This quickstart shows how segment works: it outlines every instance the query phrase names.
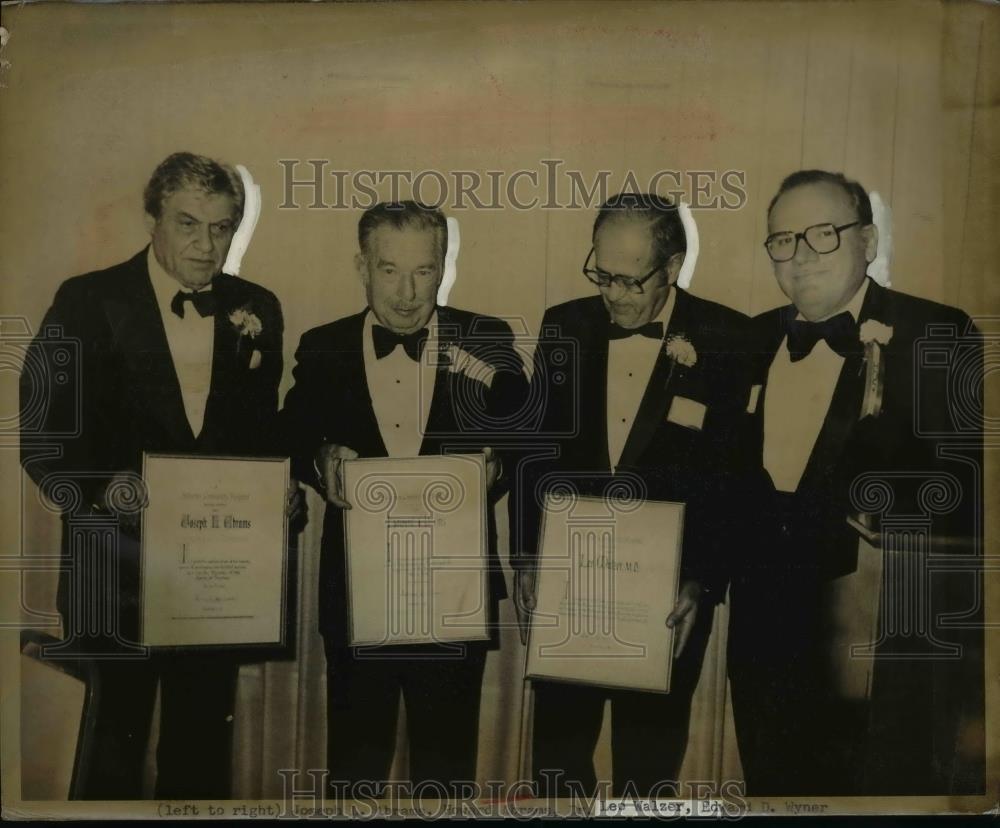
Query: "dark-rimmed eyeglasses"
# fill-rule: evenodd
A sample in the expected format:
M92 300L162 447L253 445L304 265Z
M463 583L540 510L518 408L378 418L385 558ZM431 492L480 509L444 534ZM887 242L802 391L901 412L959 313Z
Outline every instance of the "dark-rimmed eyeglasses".
M800 233L785 231L773 233L765 240L764 245L772 261L780 263L791 260L796 255L799 240L804 240L811 250L819 254L828 254L837 250L840 245L842 231L860 224L860 220L838 226L831 223L823 223L810 226Z
M641 277L634 277L611 273L595 266L590 268L591 260L596 252L592 246L581 271L589 281L600 287L607 287L614 283L626 291L640 294L644 292L642 285L650 279L666 265L664 263L658 264L645 275Z

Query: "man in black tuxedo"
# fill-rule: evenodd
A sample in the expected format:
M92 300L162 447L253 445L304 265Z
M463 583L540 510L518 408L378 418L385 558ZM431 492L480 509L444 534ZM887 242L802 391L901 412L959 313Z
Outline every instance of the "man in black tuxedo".
M745 444L753 450L755 472L745 495L747 536L733 583L729 658L735 721L748 793L818 795L981 793L983 784L982 591L978 573L982 522L982 345L969 316L956 309L889 290L865 276L878 244L869 197L861 186L839 174L813 170L789 175L769 207L767 247L779 285L793 303L759 315L752 324L755 379L748 401Z
M157 756L156 798L224 798L228 797L236 662L225 655L149 653L138 646L140 476L144 451L214 455L270 454L282 366L282 316L278 300L267 289L221 271L243 210L244 190L237 172L215 161L187 152L167 157L154 172L145 190L145 210L152 243L126 262L67 280L61 285L28 352L21 380L23 465L45 494L62 508L64 569L59 579L58 606L63 619L66 651L95 659L99 681L92 758L81 786L84 799L133 799L141 797L142 772L157 684L161 687L161 715ZM40 417L34 402L41 395L47 402ZM53 339L72 344L68 349L52 348ZM242 326L229 318L242 311Z
M518 607L534 607L534 571L542 489L564 482L583 495L602 495L626 484L635 496L685 503L681 583L677 603L666 622L677 634L670 691L667 695L539 681L534 682L533 771L542 794L566 795L575 785L590 793L596 782L592 758L601 726L605 700L611 699L614 791L671 796L676 790L658 784L676 781L687 743L691 699L697 684L715 606L725 590L725 546L731 542L727 485L729 441L748 387L740 356L746 318L733 310L693 296L675 285L685 256L686 238L676 206L657 195L623 193L603 203L593 226L593 246L582 271L598 288L600 294L547 309L536 354L532 398L540 405L538 451L524 459L516 484L518 517L511 529L517 545Z
M294 384L287 394L281 417L297 477L315 487L327 500L322 543L319 605L327 662L328 768L334 782L387 781L393 756L400 693L405 700L411 781L445 783L475 779L481 685L487 648L495 645L496 604L507 594L496 553L495 519L488 508L488 560L493 641L351 647L345 577L344 509L349 508L338 472L342 460L358 457L403 457L483 450L487 456L487 484L496 498L501 456L493 449L522 409L528 383L508 325L498 319L436 304L443 273L449 228L442 211L411 201L378 204L365 212L359 220L356 265L367 295L367 309L304 333L297 351ZM449 370L460 365L442 358L447 353L463 354L463 364L479 366L474 370Z

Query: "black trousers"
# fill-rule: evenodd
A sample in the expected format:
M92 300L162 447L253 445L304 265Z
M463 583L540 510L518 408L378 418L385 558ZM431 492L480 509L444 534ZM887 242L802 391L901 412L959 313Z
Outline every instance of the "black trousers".
M228 799L231 786L231 754L237 662L225 656L195 655L155 655L145 660L127 660L110 657L96 662L99 683L93 746L81 793L86 800L141 799L144 762L158 682L162 691L155 792L156 799Z
M790 570L782 575L772 572L768 578L741 579L732 583L728 662L736 734L748 795L857 795L869 704L836 698L830 672L828 633L824 623L826 583L815 572Z
M328 706L327 711L328 730L327 751L331 783L370 781L378 785L388 779L394 753L400 693L405 703L409 751L409 776L413 785L433 781L447 786L453 782L475 779L482 680L486 657L486 642L464 643L459 657L443 657L441 650L418 655L415 648L353 648L326 640Z
M699 678L715 607L703 604L684 651L674 662L669 694L622 690L612 690L584 685L541 681L534 682L534 700L532 766L540 797L569 797L576 791L590 797L597 783L593 755L601 730L605 701L611 699L611 733L614 795L634 792L640 796L658 795L662 798L677 796L675 785L688 743L691 701Z

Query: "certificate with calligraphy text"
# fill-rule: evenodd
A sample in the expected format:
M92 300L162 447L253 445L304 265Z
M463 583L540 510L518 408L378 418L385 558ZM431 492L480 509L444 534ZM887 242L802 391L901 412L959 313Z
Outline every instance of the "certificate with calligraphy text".
M142 544L142 642L151 647L228 647L248 645L279 645L283 643L287 568L287 526L285 508L290 466L286 459L215 458L145 453L143 475L149 500L143 515Z
M344 511L351 643L355 645L438 643L487 639L488 613L486 563L486 510L485 461L482 454L359 459L343 462L344 492L353 508Z
M664 624L677 599L684 506L678 503L587 497L562 492L546 494L536 574L536 607L532 615L527 652L526 677L665 693L669 692L674 632Z

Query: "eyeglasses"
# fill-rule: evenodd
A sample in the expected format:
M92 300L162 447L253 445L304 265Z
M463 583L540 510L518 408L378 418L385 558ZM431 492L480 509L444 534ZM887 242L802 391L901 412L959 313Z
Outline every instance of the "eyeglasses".
M823 223L810 226L800 233L796 233L789 231L783 231L771 234L764 243L766 249L772 261L781 263L790 260L796 255L799 239L805 240L810 249L819 254L826 254L834 252L839 248L841 239L840 235L841 231L860 224L860 220L835 227L832 223Z
M589 266L595 251L592 247L583 266L582 271L588 280L600 287L607 287L614 283L629 292L640 294L644 293L642 285L650 279L665 266L661 263L657 265L645 275L640 278L611 273L599 268Z

